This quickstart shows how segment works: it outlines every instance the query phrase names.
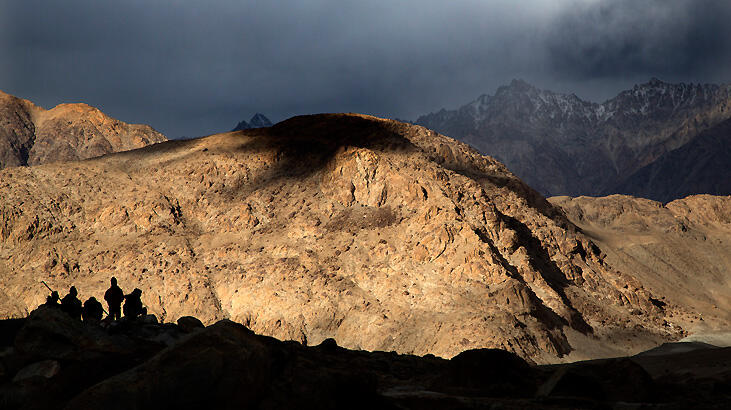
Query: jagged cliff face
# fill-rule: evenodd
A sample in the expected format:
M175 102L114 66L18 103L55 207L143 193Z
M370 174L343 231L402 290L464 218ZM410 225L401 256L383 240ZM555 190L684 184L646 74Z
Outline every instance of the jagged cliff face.
M30 165L52 162L80 160L115 152L130 150L166 140L164 136L146 125L135 125L127 124L109 117L98 110L85 104L62 104L50 110L45 110L28 101L0 92L0 168Z
M127 293L138 286L150 311L167 321L190 313L209 323L223 317L240 321L260 333L314 344L330 336L349 348L450 356L474 347L501 347L540 362L559 360L570 352L576 358L595 356L598 343L608 355L635 351L683 333L662 323L667 314L683 315L683 308L672 304L659 309L639 282L606 263L604 254L551 204L490 157L482 156L466 145L418 126L358 115L299 116L272 127L217 135L194 140L169 142L89 161L0 170L0 290L0 315L20 315L43 301L47 292L39 283L41 279L62 290L75 283L82 298L102 295L113 274Z
M527 183L547 195L603 195L617 192L619 186L641 168L653 162L667 152L682 147L704 130L731 117L731 86L670 84L654 79L649 82L620 93L617 97L600 104L583 101L574 95L566 95L538 89L521 81L514 81L508 86L499 88L494 96L485 95L455 111L443 111L420 117L416 123L460 139L503 162Z

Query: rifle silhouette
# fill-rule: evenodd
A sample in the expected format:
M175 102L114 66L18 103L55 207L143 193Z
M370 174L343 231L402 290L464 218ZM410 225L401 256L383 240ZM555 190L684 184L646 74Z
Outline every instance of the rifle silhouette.
M46 282L42 280L41 282L49 291L54 292L52 288L50 288L50 287Z

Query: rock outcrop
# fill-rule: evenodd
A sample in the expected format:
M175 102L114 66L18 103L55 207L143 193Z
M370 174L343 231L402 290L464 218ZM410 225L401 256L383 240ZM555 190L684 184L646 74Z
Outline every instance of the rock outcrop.
M653 79L647 83L638 85L601 104L584 101L572 94L563 94L539 89L519 80L498 89L494 96L484 95L457 110L444 110L420 117L416 123L463 141L503 162L525 182L545 195L597 196L622 193L638 196L649 195L654 199L669 200L682 198L690 193L730 194L726 192L677 189L674 185L681 177L664 179L658 174L643 177L635 174L645 167L651 167L655 161L668 159L667 153L695 142L705 131L731 118L731 85L671 84ZM699 188L726 186L726 173L719 173L713 154L703 150L707 143L701 143L693 152L710 156L695 159L691 170L705 178L685 178ZM664 168L691 165L682 160L680 164L666 164Z
M17 166L36 165L44 163L85 159L116 152L139 148L167 140L164 136L146 125L131 125L109 117L97 109L84 104L61 104L50 110L46 110L28 101L0 92L0 168Z
M167 322L192 314L208 324L228 317L259 333L315 345L331 337L344 347L450 357L472 348L502 348L537 362L636 352L684 335L682 328L664 325L667 314L683 315L683 305L655 306L652 295L627 271L619 271L606 261L605 254L555 207L492 158L481 155L468 146L418 126L359 115L336 114L296 117L270 127L160 144L89 161L0 170L0 287L7 296L0 299L0 315L21 316L45 300L46 292L40 279L63 291L75 283L82 299L102 295L113 275L125 291L140 287L149 311Z

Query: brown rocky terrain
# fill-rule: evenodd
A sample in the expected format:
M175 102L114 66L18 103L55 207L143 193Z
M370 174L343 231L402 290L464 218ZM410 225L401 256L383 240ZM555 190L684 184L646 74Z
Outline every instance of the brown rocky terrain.
M451 357L467 349L486 347L506 349L537 363L635 353L686 334L676 321L692 313L693 304L667 302L663 305L628 271L610 263L603 251L556 208L494 160L462 144L421 127L359 115L330 115L295 117L272 127L220 134L194 140L173 141L82 162L0 170L0 316L22 316L44 301L47 292L41 280L62 291L75 283L82 299L103 294L113 274L127 293L138 286L150 311L166 322L191 314L208 323L227 317L263 334L313 345L332 337L343 347Z
M85 104L61 104L47 111L29 101L15 97L0 91L0 168L17 166L34 165L51 162L79 160L100 156L105 154L139 148L166 140L165 136L146 125L131 125L109 117L97 109Z
M570 220L580 228L583 233L598 245L607 256L606 261L620 270L633 273L643 285L664 303L694 307L697 314L685 321L679 321L698 340L708 340L715 343L731 346L731 196L694 195L667 204L621 195L600 198L582 197L555 197L548 200L563 209ZM668 315L667 322L678 323L678 319ZM722 338L714 338L715 333L721 333Z

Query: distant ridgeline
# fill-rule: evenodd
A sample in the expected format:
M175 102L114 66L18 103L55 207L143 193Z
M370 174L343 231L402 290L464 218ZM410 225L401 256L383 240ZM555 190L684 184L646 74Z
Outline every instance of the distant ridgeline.
M236 125L231 131L238 131L248 129L258 128L269 127L273 125L267 117L260 113L256 113L249 121L248 123L243 120Z
M697 193L727 195L731 193L731 184L728 177L731 173L731 127L727 126L731 115L731 85L669 84L654 78L647 83L635 86L600 104L585 101L572 94L563 94L539 89L520 80L499 88L494 95L483 95L456 110L444 110L419 117L415 123L461 140L504 163L529 185L545 195L596 196L623 193L666 202Z

